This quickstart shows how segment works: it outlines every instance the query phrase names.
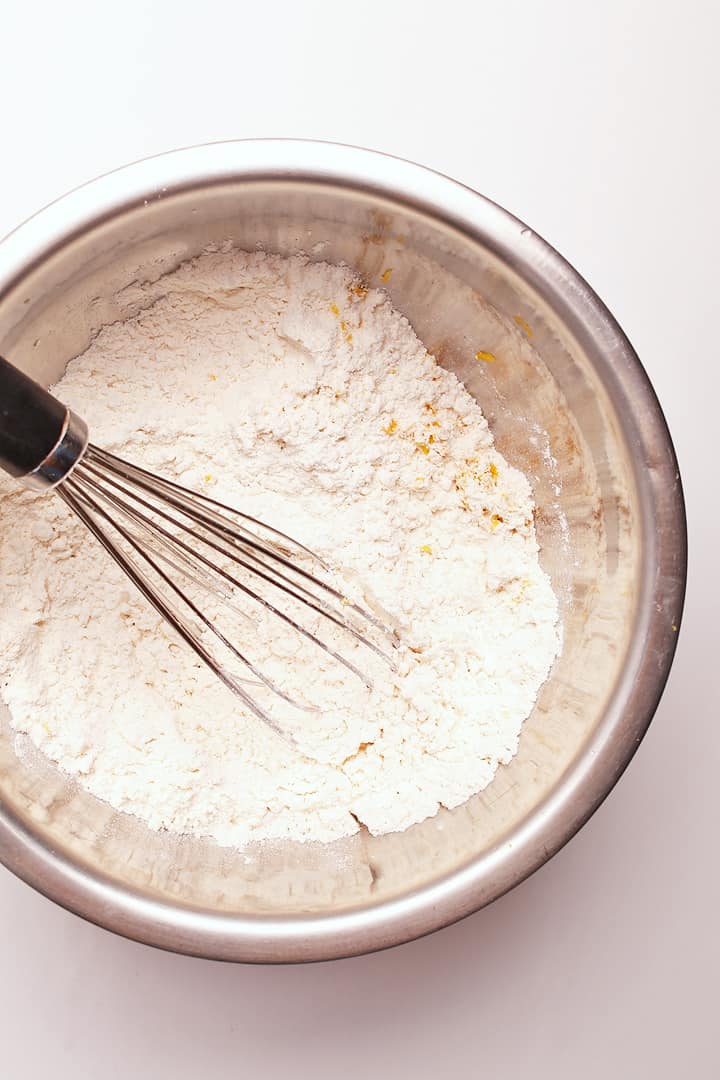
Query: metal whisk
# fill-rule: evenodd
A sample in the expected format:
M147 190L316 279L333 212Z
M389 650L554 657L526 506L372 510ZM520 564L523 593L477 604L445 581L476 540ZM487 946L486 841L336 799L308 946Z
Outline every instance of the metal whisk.
M289 704L306 710L314 707L291 696L249 656L247 645L257 618L277 619L278 632L291 631L304 644L321 650L369 687L370 679L345 653L365 650L392 663L388 647L396 644L395 634L382 619L350 600L317 574L327 569L321 559L304 546L278 530L210 498L143 469L89 443L86 423L30 378L0 356L0 467L27 486L55 491L90 530L145 597L224 684L258 716L278 732L283 728L256 697L263 687ZM242 642L229 635L222 620L229 613L249 622Z

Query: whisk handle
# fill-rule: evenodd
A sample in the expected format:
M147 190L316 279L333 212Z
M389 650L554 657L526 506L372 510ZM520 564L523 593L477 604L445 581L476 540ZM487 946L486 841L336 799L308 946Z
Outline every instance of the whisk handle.
M26 485L45 488L54 486L64 478L81 458L87 445L88 433L85 423L40 385L0 356L0 467L12 476L23 480Z

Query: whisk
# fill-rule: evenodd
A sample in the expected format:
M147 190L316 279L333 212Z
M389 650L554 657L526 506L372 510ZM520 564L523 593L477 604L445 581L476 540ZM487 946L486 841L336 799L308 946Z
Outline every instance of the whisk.
M253 713L277 731L287 733L257 697L262 689L300 709L314 709L312 703L298 701L250 657L245 639L252 638L253 619L270 616L277 621L278 631L288 630L353 673L369 689L372 681L354 661L354 653L366 650L391 664L396 635L383 619L354 602L318 574L328 569L321 559L301 543L257 519L128 462L90 443L86 423L36 382L0 356L0 467L27 486L56 492L98 540L145 597L208 667ZM224 630L222 617L227 611L249 620L249 631L240 642ZM323 640L321 625L330 630L331 641ZM345 654L353 648L353 661Z

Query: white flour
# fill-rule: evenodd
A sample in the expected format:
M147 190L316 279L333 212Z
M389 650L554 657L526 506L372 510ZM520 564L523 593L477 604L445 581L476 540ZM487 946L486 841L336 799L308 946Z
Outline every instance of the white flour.
M251 714L175 638L58 498L22 492L3 480L0 513L0 685L14 725L90 792L155 827L213 837L226 846L273 838L328 841L352 833L363 823L374 833L400 830L483 789L517 749L519 733L558 649L556 599L538 561L529 484L498 454L480 409L454 376L439 367L383 292L365 289L346 268L258 254L207 253L155 285L134 288L144 310L135 319L108 327L70 367L55 393L89 422L93 441L278 526L312 548L400 619L404 627L397 674L380 676L370 698L348 672L324 700L324 709L297 722L298 748L284 742ZM262 623L253 644L258 658L272 664L275 639Z

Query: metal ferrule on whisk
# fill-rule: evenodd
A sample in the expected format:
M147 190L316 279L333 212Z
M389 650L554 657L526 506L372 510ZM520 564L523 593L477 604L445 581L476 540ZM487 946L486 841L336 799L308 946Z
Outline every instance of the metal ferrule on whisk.
M37 489L52 489L68 478L77 464L82 460L88 445L89 434L87 424L71 410L67 408L65 419L57 441L45 458L30 472L19 478L26 487Z

